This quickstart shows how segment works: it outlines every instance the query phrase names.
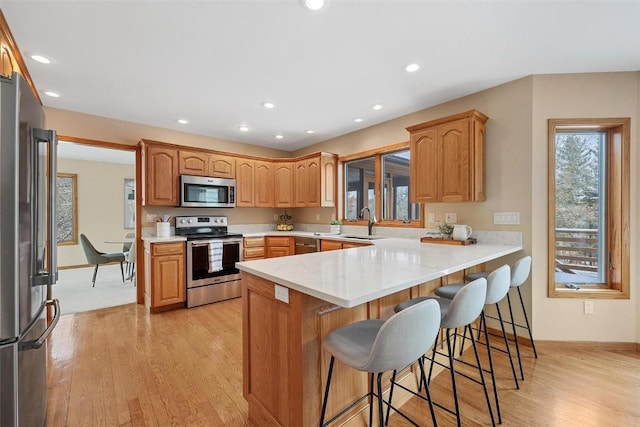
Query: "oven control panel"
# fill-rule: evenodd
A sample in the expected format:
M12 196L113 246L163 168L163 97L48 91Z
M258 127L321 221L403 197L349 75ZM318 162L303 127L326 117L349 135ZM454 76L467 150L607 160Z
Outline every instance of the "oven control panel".
M228 222L226 216L177 216L176 219L176 228L186 228L209 227L226 227Z

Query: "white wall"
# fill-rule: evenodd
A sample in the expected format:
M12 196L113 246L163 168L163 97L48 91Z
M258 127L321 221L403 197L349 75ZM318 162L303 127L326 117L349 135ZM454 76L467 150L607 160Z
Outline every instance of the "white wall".
M532 296L536 338L544 340L565 340L619 342L639 342L638 289L637 275L638 243L638 168L639 164L638 135L639 111L638 100L640 73L614 73L534 76L534 101L532 121L532 161L533 169L532 192L533 205L532 242L534 260L532 278L535 285ZM547 125L549 118L603 118L608 117L631 117L631 123L631 258L631 300L595 300L595 309L592 315L583 315L583 299L548 298L546 289L547 275Z
M135 178L135 166L122 164L59 158L58 163L58 173L77 173L78 227L78 243L74 245L63 245L58 247L59 267L83 265L87 263L80 241L79 233L84 233L98 250L106 252L122 252L122 244L108 244L104 242L122 239L125 233L136 231L132 229L124 229L124 178ZM131 151L130 155L134 158L135 154Z

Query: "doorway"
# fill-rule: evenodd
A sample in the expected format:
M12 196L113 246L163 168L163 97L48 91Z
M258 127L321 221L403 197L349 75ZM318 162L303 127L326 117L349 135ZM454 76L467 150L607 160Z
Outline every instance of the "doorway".
M60 300L62 315L70 314L136 302L137 296L134 269L134 258L128 256L135 236L136 210L135 184L136 172L136 147L95 141L79 140L75 138L60 136L57 155L58 165L58 176L56 217L58 241L58 282L51 287L51 296ZM100 264L95 275L95 285L92 281L96 264L88 258L80 238L83 233L97 251L107 253L121 253L123 257L122 272L119 263Z

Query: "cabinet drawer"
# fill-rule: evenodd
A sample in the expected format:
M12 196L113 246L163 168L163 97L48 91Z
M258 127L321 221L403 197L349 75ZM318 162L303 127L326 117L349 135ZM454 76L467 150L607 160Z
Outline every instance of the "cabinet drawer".
M259 247L246 247L243 249L244 259L256 258L260 257L264 257L265 253L264 245Z
M267 236L266 239L266 245L269 246L289 246L290 244L290 237L288 236L277 237L275 236Z
M264 237L245 237L244 240L244 247L260 247L264 246Z
M151 254L154 256L162 255L179 254L184 254L184 242L176 242L174 243L155 243L151 245Z

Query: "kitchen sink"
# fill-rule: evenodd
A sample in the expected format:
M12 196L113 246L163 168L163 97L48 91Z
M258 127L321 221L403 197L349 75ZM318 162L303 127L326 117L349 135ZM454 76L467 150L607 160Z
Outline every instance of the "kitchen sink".
M370 240L375 240L385 238L382 236L371 236L351 235L336 235L336 237L348 238L351 239Z

